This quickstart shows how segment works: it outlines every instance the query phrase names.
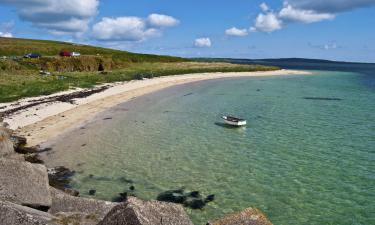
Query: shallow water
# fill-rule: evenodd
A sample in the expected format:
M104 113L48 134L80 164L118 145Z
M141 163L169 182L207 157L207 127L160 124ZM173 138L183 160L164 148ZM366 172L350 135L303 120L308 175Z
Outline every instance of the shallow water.
M153 199L162 191L183 187L187 190L198 190L204 195L215 194L215 201L207 205L204 210L187 210L196 224L205 224L207 220L250 207L256 207L264 211L274 224L375 224L375 90L364 82L365 77L359 73L314 71L314 76L261 77L212 80L177 86L144 96L122 104L98 116L95 120L68 134L52 145L53 151L48 154L47 165L65 165L78 171L71 185L87 197L89 189L97 189L96 198L111 200L117 193L127 191L130 185L123 180L132 180L136 189L134 194L140 198ZM225 112L247 118L248 124L247 128L233 129L221 125L220 116Z

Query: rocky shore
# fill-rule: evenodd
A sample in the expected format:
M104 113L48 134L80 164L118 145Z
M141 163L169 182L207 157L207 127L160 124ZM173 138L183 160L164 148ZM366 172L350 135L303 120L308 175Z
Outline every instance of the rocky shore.
M170 197L176 194L169 191L160 195L157 200L146 201L125 195L120 202L111 202L79 197L79 193L69 188L66 183L74 173L65 167L47 168L38 157L38 153L43 150L33 147L26 147L27 138L16 136L0 118L0 225L7 225L158 225L189 225L193 224L184 209L183 205L170 202ZM268 219L257 209L249 208L241 212L213 221L207 222L207 225L271 225ZM189 196L196 198L197 193L181 194L185 207ZM208 202L215 200L212 194L200 201ZM198 207L204 203L196 202L192 205Z

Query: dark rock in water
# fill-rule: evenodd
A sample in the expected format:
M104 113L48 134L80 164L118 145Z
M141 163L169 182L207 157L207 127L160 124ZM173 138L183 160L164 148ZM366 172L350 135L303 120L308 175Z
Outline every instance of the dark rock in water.
M38 150L38 153L48 152L54 150L51 148L46 148Z
M48 183L48 176L46 166L37 164L32 164L28 162L23 162L14 160L6 159L0 159L0 200L7 201L27 206L34 208L49 207L52 201Z
M184 191L183 189L179 189L177 190L171 190L160 193L157 197L157 199L158 201L169 202L183 204L186 199L186 196L184 195Z
M70 187L71 178L75 173L75 171L72 171L65 167L61 166L57 167L48 169L48 174L49 182L51 186L61 190L63 190Z
M194 191L186 193L185 193L183 189L178 189L176 190L171 190L160 193L157 197L158 202L159 201L170 202L179 204L183 204L186 207L193 209L203 209L205 205L209 202L214 201L215 195L210 195L203 199L199 191Z
M135 189L135 185L134 187L133 185L129 187L129 190L134 191Z
M183 203L185 207L187 207L193 209L203 209L206 204L206 202L201 199L197 199L193 198L192 199L188 199Z
M206 224L209 225L272 225L272 224L262 212L254 208L247 208L241 212L232 214L224 217L224 218L215 221L211 221Z
M212 195L208 195L205 199L205 201L206 203L214 201L215 197L215 196L213 193Z
M91 190L90 189L88 193L90 194L88 195L95 195L96 194L96 190L92 189Z
M124 193L118 193L120 194L111 200L114 202L123 202L127 201L128 197L128 193L126 192L122 192Z
M131 196L125 204L121 204L113 208L98 225L123 225L127 224L132 225L193 225L193 224L184 210L182 206L170 203L161 202L155 201L143 201L132 197Z
M339 101L344 100L340 98L336 98L322 97L304 97L304 99L309 100L320 100L335 101Z
M198 198L200 197L200 192L198 191L193 191L188 194L189 197Z
M17 149L22 146L26 145L27 141L28 140L24 137L18 136L12 136L11 139L12 143L13 142L15 150L16 149Z
M104 120L111 120L113 118L111 117L107 117L107 118L102 119Z
M19 205L9 202L4 202L0 201L0 224L7 225L52 225L57 224L52 222L56 219L56 217L48 213L34 209L24 206Z
M25 161L32 163L39 164L43 164L44 162L44 161L40 159L38 154L34 153L28 153L30 154L26 154L24 155Z

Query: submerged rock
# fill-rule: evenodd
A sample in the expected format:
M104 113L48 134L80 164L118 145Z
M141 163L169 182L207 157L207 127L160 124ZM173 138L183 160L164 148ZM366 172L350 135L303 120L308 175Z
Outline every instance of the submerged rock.
M53 187L63 190L70 187L69 182L70 184L71 178L75 173L75 171L71 171L71 170L67 168L62 166L57 166L59 167L49 168L48 167L48 172L49 184Z
M207 225L272 225L272 224L262 212L257 209L253 208L247 208L241 212L232 214L224 217L224 218L214 221L208 222Z
M113 198L112 201L115 202L123 202L127 201L128 197L128 193L126 192L122 192L124 193L119 193L119 195Z
M32 207L33 208L43 208L51 206L52 201L48 183L48 178L46 166L37 164L33 164L26 162L22 162L14 160L4 159L0 159L0 200L8 201L14 203Z
M183 204L184 204L185 207L188 207L192 209L203 209L205 207L206 203L204 200L195 198L190 198L186 200L185 200Z
M112 209L98 225L126 225L124 224L134 225L193 225L193 224L184 210L182 206L175 204L156 201L144 201L131 197L130 197L127 202L117 206Z
M92 189L91 190L90 189L88 193L90 194L88 195L95 195L96 194L96 190Z
M199 191L194 191L186 193L185 193L183 189L178 189L176 190L171 190L160 193L157 197L157 201L169 202L173 203L182 204L186 207L193 209L203 209L206 205L208 203L214 201L215 195L209 195L205 198L203 198Z
M38 164L42 164L44 163L43 160L40 159L38 154L36 153L28 153L30 154L25 154L24 157L25 161L32 163Z
M184 195L184 191L183 189L179 189L177 190L171 190L160 193L157 197L158 202L159 201L175 203L182 204L184 203L187 197Z
M205 201L206 203L214 201L215 197L215 196L213 193L212 195L208 195L205 199Z

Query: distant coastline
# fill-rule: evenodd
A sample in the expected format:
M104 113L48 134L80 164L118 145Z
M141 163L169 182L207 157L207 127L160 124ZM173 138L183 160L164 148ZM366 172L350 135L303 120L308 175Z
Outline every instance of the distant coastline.
M0 104L1 112L7 111L12 113L5 116L4 121L10 124L11 128L16 130L18 134L27 137L29 146L34 146L40 144L65 132L94 117L96 114L121 103L142 95L150 93L168 87L181 84L212 79L243 77L272 76L293 75L307 75L311 73L305 71L293 70L276 70L278 71L254 72L243 72L188 74L184 75L168 76L137 81L122 82L97 86L94 90L92 95L86 96L84 93L91 90L85 89L74 90L58 93L53 95L40 97L28 98L15 102ZM68 99L65 102L53 101L55 97Z

